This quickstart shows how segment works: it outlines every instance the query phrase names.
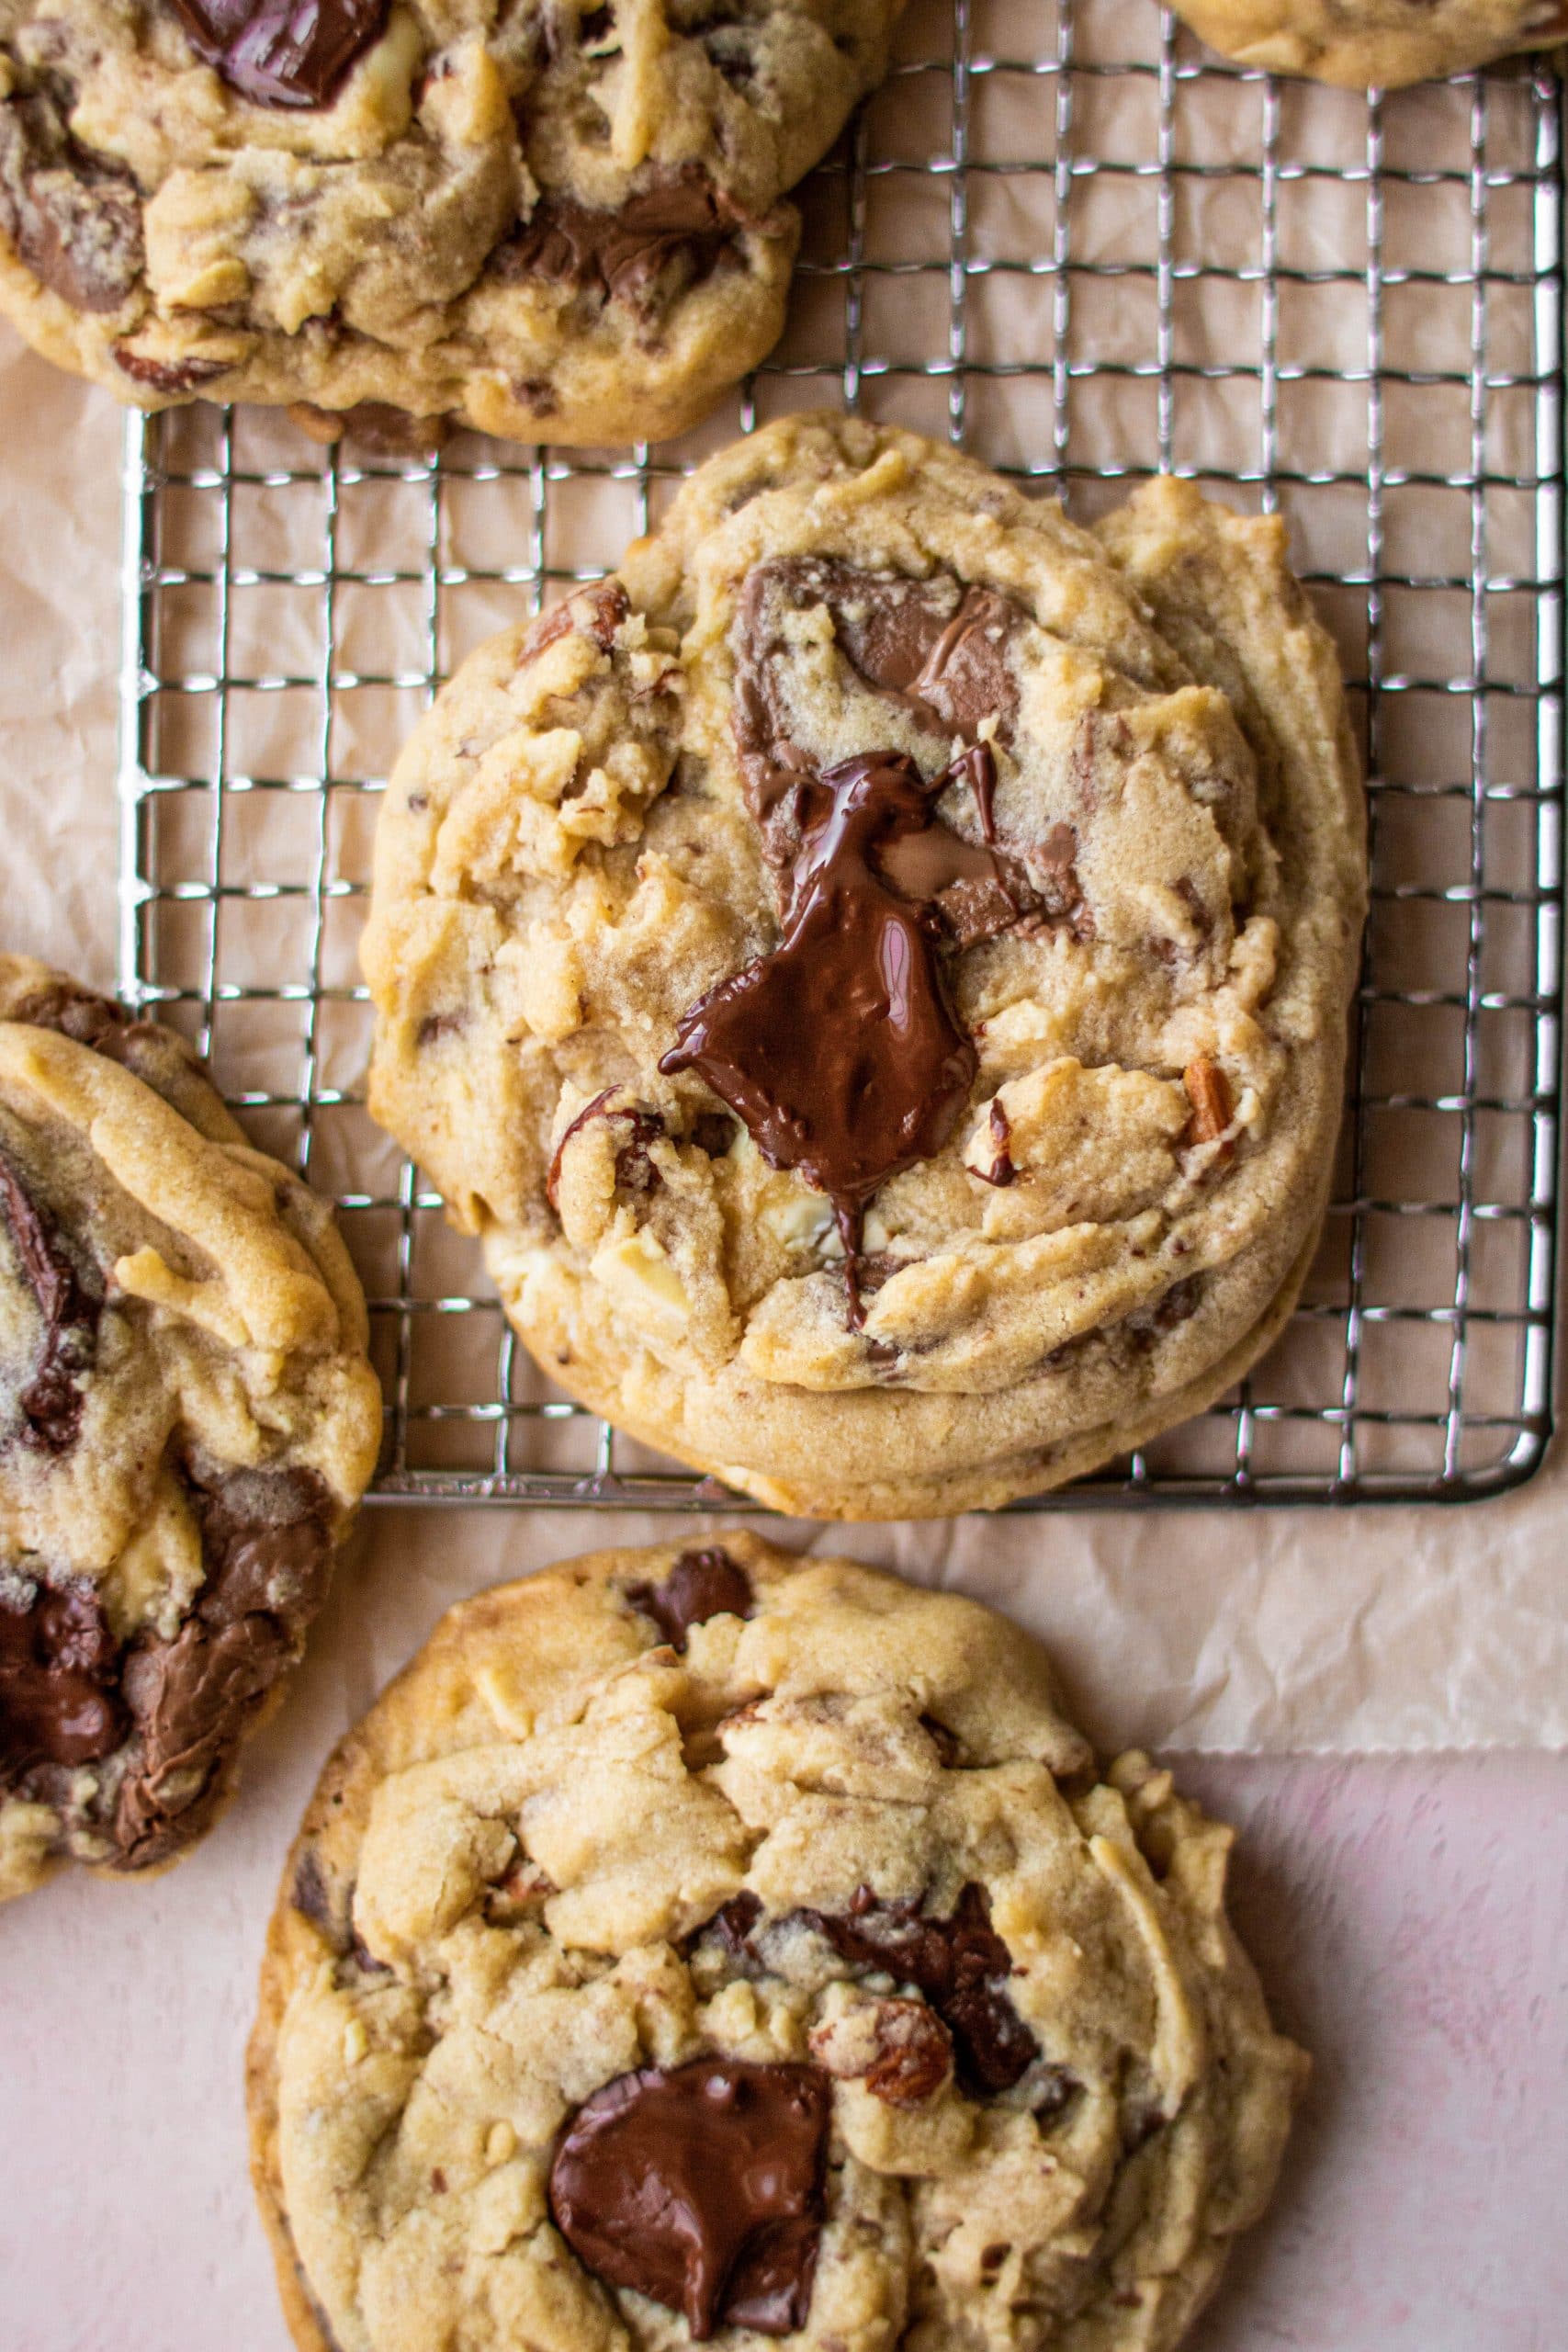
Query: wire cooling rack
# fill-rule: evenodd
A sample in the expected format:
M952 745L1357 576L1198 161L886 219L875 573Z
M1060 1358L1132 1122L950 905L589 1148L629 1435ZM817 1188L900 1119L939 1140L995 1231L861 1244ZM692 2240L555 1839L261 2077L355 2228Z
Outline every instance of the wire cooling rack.
M694 458L780 410L838 402L947 435L1090 518L1156 467L1192 476L1239 505L1279 510L1344 660L1370 773L1374 890L1335 1202L1300 1311L1270 1357L1220 1407L1053 1502L1122 1504L1472 1498L1517 1483L1540 1462L1550 1428L1558 1147L1563 752L1562 175L1559 81L1540 62L1382 99L1279 82L1228 67L1142 0L914 0L890 81L802 195L808 227L788 331L774 357L698 436L656 451L536 452L463 438L428 465L319 450L276 413L197 408L130 423L126 511L121 980L193 1035L256 1136L334 1198L367 1287L389 1410L379 1494L733 1510L733 1498L649 1455L553 1394L509 1333L472 1248L444 1227L438 1199L364 1112L369 1016L355 962L376 807L397 746L445 673L491 630L612 565Z

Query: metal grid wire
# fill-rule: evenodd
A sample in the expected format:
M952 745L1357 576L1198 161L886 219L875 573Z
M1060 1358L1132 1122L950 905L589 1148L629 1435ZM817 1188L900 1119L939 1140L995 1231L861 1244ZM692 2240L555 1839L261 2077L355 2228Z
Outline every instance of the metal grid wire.
M647 1454L554 1395L511 1337L469 1246L443 1227L438 1200L363 1111L368 1013L355 959L376 805L398 743L442 676L490 631L609 567L697 457L781 410L836 402L949 435L1089 520L1156 466L1288 517L1296 560L1340 643L1370 774L1374 891L1336 1198L1300 1312L1269 1359L1222 1406L1055 1501L1143 1507L1185 1502L1468 1498L1516 1484L1539 1463L1550 1430L1561 1002L1563 586L1561 85L1542 63L1370 100L1231 69L1156 11L1099 0L915 0L891 79L802 194L808 228L789 329L774 358L697 437L651 453L530 451L463 437L428 465L320 451L271 412L195 409L130 423L126 509L121 967L127 995L186 1026L255 1135L334 1198L367 1287L389 1413L379 1494L700 1509L734 1500Z

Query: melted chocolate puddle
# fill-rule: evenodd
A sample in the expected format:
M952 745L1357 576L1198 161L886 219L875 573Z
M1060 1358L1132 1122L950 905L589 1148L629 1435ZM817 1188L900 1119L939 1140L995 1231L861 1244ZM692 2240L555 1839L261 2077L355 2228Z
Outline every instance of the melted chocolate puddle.
M830 2086L823 2072L807 2064L766 2064L707 2056L671 2070L649 2066L610 2081L583 2103L559 2142L548 2180L551 2216L581 2262L612 2286L633 2290L682 2314L693 2341L707 2342L720 2325L785 2336L803 2328L808 2316L821 2222Z
M907 756L873 752L793 782L799 841L780 945L713 989L687 1012L660 1067L667 1075L694 1069L744 1122L770 1166L796 1171L830 1200L845 1248L852 1327L864 1321L857 1275L864 1206L885 1181L943 1148L965 1106L978 1063L973 1045L952 1013L938 958L936 901L947 888L972 879L978 851L939 823L933 802L956 774L952 769L928 786ZM989 768L990 752L979 746L963 759Z

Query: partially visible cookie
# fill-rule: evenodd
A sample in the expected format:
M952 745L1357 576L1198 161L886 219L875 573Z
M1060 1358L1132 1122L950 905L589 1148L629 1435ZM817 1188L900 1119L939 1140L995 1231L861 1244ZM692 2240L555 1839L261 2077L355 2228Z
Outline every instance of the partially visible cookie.
M549 1376L644 1441L775 1506L807 1515L897 1518L994 1505L1072 1477L1196 1411L1241 1376L1288 1316L1313 1250L1330 1176L1366 887L1363 803L1335 651L1289 569L1280 521L1236 516L1174 480L1151 481L1087 532L964 456L905 431L821 414L788 417L709 459L611 577L478 651L446 687L399 760L380 820L363 962L378 1012L369 1103L482 1243L507 1312Z
M1043 1654L993 1611L840 1561L795 1562L748 1532L703 1545L601 1553L459 1605L328 1763L287 1867L273 1920L248 2070L254 2178L300 2352L667 2352L715 2338L738 2352L781 2338L811 2352L1166 2352L1211 2293L1231 2242L1267 2201L1307 2062L1275 2032L1224 1910L1229 1830L1208 1821L1140 1754L1100 1771L1062 1711Z
M446 419L527 441L606 443L664 437L694 424L773 344L781 329L800 220L783 196L831 144L853 104L880 79L900 0L761 0L718 10L694 0L328 0L307 8L245 0L14 0L0 12L0 305L43 354L146 409L193 398L299 403L307 427L330 436L345 416L386 439L388 409L414 417L400 446L428 447Z
M1305 75L1342 86L1391 88L1473 70L1524 50L1550 48L1568 38L1568 8L1562 0L1174 0L1179 12L1211 46L1242 64L1273 73Z
M301 1182L251 1148L179 1038L28 958L0 956L0 1899L28 1889L62 1858L130 1872L170 1860L205 1830L229 1791L237 1745L273 1703L324 1595L335 1544L374 1468L380 1426L380 1392L367 1363L365 1302L328 1210Z

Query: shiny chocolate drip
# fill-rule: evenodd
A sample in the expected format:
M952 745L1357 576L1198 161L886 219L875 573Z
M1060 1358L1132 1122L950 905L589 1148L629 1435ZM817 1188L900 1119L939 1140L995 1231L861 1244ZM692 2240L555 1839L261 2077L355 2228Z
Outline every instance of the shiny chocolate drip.
M380 37L388 17L389 0L173 0L197 54L245 98L270 107L320 107L329 103L358 58Z
M822 2071L809 2064L762 2064L708 2056L671 2070L652 2066L620 2076L595 2092L578 2111L558 2144L548 2182L552 2218L579 2259L607 2284L635 2291L682 2314L694 2341L706 2342L722 2324L780 2336L800 2330L807 2319L821 2224L830 2086Z
M972 849L936 820L932 803L952 775L927 786L907 756L874 752L796 782L799 842L780 945L717 985L687 1012L660 1067L667 1075L694 1069L743 1121L770 1165L795 1170L831 1202L845 1248L852 1325L864 1320L855 1274L864 1204L889 1177L941 1150L963 1113L978 1063L973 1046L952 1014L938 962L932 900Z

